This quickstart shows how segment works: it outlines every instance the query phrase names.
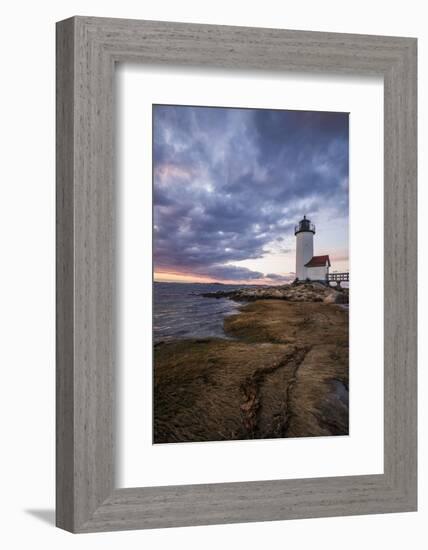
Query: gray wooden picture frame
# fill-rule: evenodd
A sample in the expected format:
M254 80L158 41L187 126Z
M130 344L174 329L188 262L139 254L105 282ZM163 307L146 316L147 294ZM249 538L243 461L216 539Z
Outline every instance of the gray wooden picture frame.
M74 17L57 23L57 407L56 484L57 526L73 532L86 532L362 514L414 511L417 506L416 272L417 268L416 231L417 102L417 41L411 38L343 34L82 17ZM115 224L114 147L114 69L117 62L198 66L265 71L333 72L341 74L381 75L384 80L384 274L385 303L384 320L384 474L324 478L119 489L114 487L115 435L114 431L115 361Z

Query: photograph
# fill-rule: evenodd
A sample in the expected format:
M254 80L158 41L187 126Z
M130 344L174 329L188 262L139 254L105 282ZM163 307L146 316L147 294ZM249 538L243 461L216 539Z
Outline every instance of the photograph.
M348 235L349 211L349 113L155 104L153 112L153 443L173 443L349 435L349 258Z

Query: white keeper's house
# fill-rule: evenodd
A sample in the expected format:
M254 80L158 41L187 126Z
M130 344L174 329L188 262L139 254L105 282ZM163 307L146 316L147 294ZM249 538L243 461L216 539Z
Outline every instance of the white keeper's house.
M328 278L329 269L331 265L329 255L314 256L314 245L315 225L305 216L295 227L296 245L296 278L301 281L309 280L314 281L326 281Z

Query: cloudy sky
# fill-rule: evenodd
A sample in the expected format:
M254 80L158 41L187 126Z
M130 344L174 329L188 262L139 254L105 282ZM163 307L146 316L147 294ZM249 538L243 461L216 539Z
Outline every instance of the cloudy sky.
M339 113L154 105L153 110L154 245L154 263L156 281L259 283L279 284L295 278L295 245L294 226L305 214L316 226L314 255L329 254L333 270L348 269L348 113Z

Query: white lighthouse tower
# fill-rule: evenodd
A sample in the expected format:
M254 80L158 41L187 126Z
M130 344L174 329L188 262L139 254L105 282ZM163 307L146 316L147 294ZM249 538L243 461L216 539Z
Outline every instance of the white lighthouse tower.
M307 268L306 265L313 257L314 248L313 239L315 232L315 226L305 217L295 226L296 246L296 276L301 282L308 278Z
M328 280L329 269L331 265L329 255L314 256L314 242L315 226L305 217L295 226L296 246L296 278L302 281L308 280L315 281L324 281Z

